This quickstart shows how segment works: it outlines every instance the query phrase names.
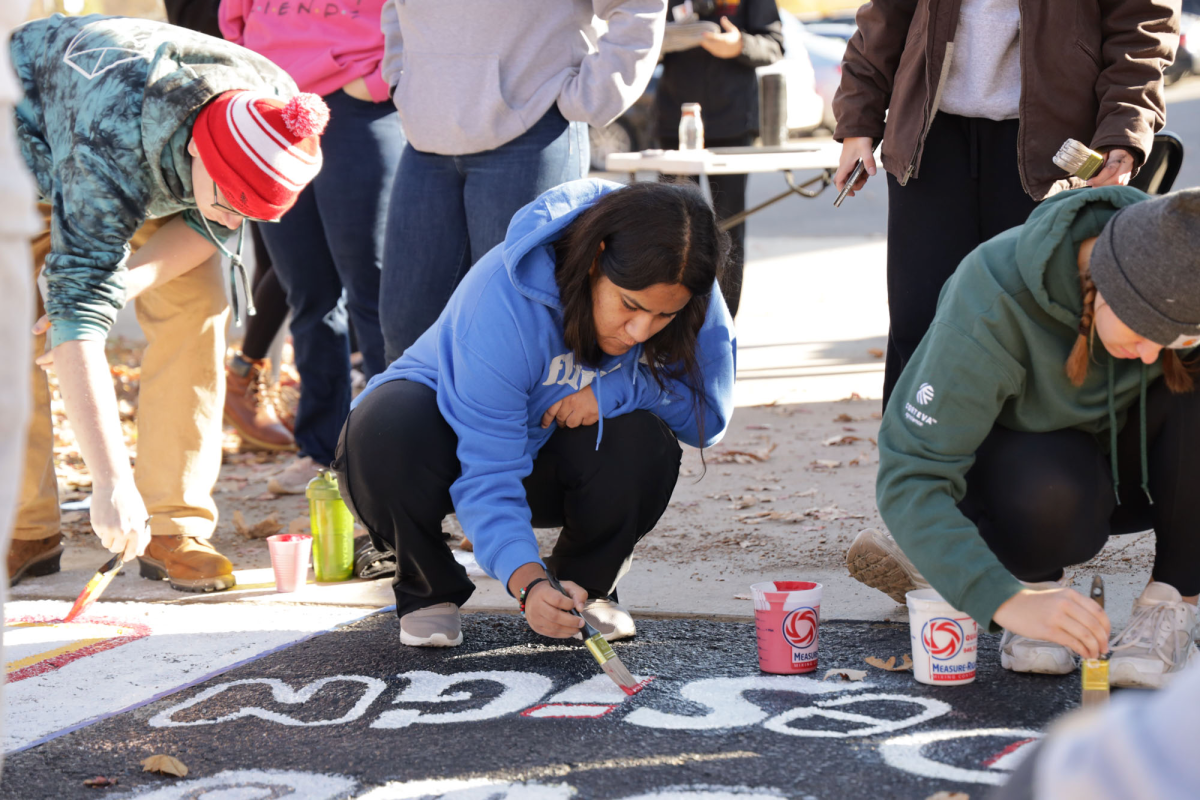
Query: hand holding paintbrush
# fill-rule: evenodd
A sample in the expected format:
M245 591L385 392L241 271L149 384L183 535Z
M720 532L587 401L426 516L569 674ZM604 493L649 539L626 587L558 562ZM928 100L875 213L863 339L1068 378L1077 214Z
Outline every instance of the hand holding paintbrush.
M570 611L582 621L582 634L585 645L605 673L628 695L636 694L643 687L616 655L607 641L603 638L602 634L586 621L579 610L573 607ZM567 592L551 573L547 572L547 580L554 589L567 596Z

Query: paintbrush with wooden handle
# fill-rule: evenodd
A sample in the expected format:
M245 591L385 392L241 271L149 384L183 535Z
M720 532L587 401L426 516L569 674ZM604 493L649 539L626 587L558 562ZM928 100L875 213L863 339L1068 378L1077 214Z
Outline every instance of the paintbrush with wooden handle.
M1105 653L1095 659L1081 659L1082 687L1081 707L1089 707L1106 704L1110 695L1109 672L1109 653ZM1105 603L1103 578L1099 575L1094 575L1089 596L1103 608Z
M79 616L97 600L124 564L123 554L118 553L102 566L89 581L66 616L60 621L64 623L70 622Z
M642 686L623 664L599 631L594 628L578 610L572 607L569 612L585 621L581 630L585 645L602 669L626 694L632 696L641 690ZM547 571L547 579L551 586L565 596L570 597L551 572Z

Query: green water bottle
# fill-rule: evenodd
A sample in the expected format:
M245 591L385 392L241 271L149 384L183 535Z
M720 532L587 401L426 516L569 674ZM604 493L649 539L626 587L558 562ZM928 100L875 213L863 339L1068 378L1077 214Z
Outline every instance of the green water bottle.
M353 547L354 520L341 496L335 474L322 468L307 485L306 494L309 501L311 527L313 538L312 556L316 580L320 582L332 582L349 580L353 575L354 561Z

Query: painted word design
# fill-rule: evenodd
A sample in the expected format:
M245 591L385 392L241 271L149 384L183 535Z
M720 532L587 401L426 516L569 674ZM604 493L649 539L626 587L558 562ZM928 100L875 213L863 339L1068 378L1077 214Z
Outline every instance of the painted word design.
M936 660L945 661L953 658L961 652L965 637L962 627L956 620L942 617L929 620L923 627L921 637L924 649Z
M874 688L868 681L848 686L797 676L755 676L751 677L702 679L685 684L679 689L681 697L704 710L699 714L676 713L645 707L635 708L621 720L632 725L663 730L717 730L761 725L764 729L788 736L836 738L871 736L916 725L948 713L952 708L944 701L907 695L866 693L821 700L774 715L745 697L746 692L766 690L808 696L830 696ZM419 724L445 724L477 722L515 715L525 718L611 716L616 709L631 700L601 674L543 700L553 687L552 679L535 673L516 671L480 671L442 675L424 670L398 674L406 684L389 705L446 704L487 697L487 701L478 707L432 713L412 708L392 708L382 711L369 726L378 729L400 729ZM288 726L324 726L346 724L362 718L387 686L382 680L364 676L333 676L293 689L277 679L245 679L213 686L191 698L156 714L148 724L162 728L220 724L248 716ZM248 705L214 718L175 719L182 711L196 708L221 693L246 686L261 685L270 687L274 701L292 706L307 703L325 687L338 682L360 683L364 688L354 705L337 718L312 719ZM918 708L908 716L874 717L848 710L850 706L865 703L897 703ZM455 689L482 681L500 686L499 694L480 695ZM821 719L835 721L850 729L836 730L798 726L796 722Z
M234 798L241 800L269 800L286 797L290 800L332 800L349 797L358 786L357 781L341 776L298 771L253 770L227 770L208 777L181 781L147 792L137 794L138 800L227 800Z
M992 728L982 729L921 732L898 736L884 741L879 750L885 762L892 767L920 776L957 782L968 782L997 785L1003 784L1007 779L1006 772L1014 769L1029 751L1027 746L1044 736L1041 732L1027 729ZM978 738L993 738L1007 744L994 756L983 761L984 769L972 769L951 765L924 755L924 748L935 743Z

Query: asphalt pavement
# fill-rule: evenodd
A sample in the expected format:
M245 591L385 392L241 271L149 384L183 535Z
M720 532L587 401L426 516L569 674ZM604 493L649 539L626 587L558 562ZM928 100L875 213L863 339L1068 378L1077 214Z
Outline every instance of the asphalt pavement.
M637 638L613 645L618 656L648 686L628 699L598 669L581 644L541 638L513 615L468 615L463 646L452 650L400 647L395 616L387 611L308 640L147 704L8 757L0 797L27 800L85 797L228 798L554 798L745 797L802 800L869 797L922 798L944 790L981 798L1016 765L1050 720L1078 704L1079 676L1014 675L999 668L995 636L981 635L978 680L966 686L932 687L916 683L909 672L887 672L866 664L867 656L886 657L911 652L907 625L825 621L820 628L819 669L810 676L770 676L758 671L753 624L684 620L640 620ZM186 779L142 772L141 761L155 754L173 755L190 769ZM821 680L830 667L867 670L862 681ZM118 783L108 789L85 788L84 781L101 775Z

